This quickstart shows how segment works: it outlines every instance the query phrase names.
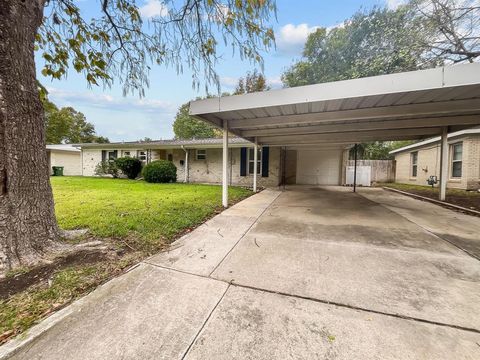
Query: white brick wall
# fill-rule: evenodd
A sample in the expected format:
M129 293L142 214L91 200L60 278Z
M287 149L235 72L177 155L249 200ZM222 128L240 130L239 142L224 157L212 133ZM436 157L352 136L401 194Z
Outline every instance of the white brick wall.
M61 151L49 150L50 156L50 173L52 173L52 166L64 166L63 174L67 176L78 176L82 174L81 167L81 152L73 152Z
M222 181L222 148L206 148L207 160L196 160L196 149L189 149L189 182L196 183L216 183L220 184ZM253 182L253 175L240 176L240 148L229 148L229 177L231 173L231 185L252 186ZM270 186L277 186L279 182L280 164L280 148L270 148L269 153L269 177L265 177L258 176L258 185L267 187ZM169 154L173 154L173 162L177 168L177 182L183 182L185 178L185 164L181 165L180 162L185 160L185 153L183 149L169 149L161 151L157 150L152 150L152 160L157 160L161 158L167 159ZM101 160L101 150L95 150L83 149L83 176L94 176L94 171L96 166ZM128 149L134 156L137 149ZM122 156L121 149L117 155Z

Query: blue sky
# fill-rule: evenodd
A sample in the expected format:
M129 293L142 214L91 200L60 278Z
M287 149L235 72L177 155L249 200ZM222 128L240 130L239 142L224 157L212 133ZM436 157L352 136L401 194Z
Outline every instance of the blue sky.
M191 75L188 71L178 76L175 70L153 65L150 75L150 85L142 99L132 95L123 98L121 85L117 83L112 88L106 89L99 87L89 88L83 78L72 70L65 79L51 81L40 74L41 63L37 62L38 79L48 88L51 100L59 106L72 106L86 115L88 121L94 124L98 135L106 136L112 141L131 141L146 137L157 139L173 138L172 124L176 111L180 105L198 96L204 95L204 87L200 86L200 91L192 90ZM264 74L272 88L281 87L280 77L283 71L299 58L308 33L319 27L330 27L338 25L360 8L369 8L375 5L397 6L403 0L343 0L339 1L325 0L277 0L277 21L273 25L275 32L277 46L275 50L263 54L264 62ZM216 68L221 80L222 91L232 91L237 79L253 69L252 65L230 55L231 51L226 51L221 61ZM137 0L142 13L146 17L161 11L161 0ZM84 0L78 3L86 13L94 12L99 5L98 0Z

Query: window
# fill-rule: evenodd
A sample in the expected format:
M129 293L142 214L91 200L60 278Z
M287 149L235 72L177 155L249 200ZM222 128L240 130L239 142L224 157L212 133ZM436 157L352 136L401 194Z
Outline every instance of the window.
M138 159L142 161L142 162L146 162L147 160L147 152L143 150L139 150L137 154Z
M411 176L413 177L417 177L417 168L418 156L418 152L412 152L411 155Z
M205 160L206 158L206 149L197 149L196 152L196 159L199 160Z
M461 178L462 176L462 161L463 145L462 143L452 144L452 178Z
M169 153L167 156L168 161L173 162L173 154Z
M114 160L117 158L117 151L115 150L109 150L107 153L107 158L109 161Z
M254 148L249 148L248 151L248 172L249 174L253 174L254 172ZM260 174L261 172L261 153L260 149L258 149L257 156L257 174Z
M131 155L130 151L124 151L123 154L124 157L130 157Z

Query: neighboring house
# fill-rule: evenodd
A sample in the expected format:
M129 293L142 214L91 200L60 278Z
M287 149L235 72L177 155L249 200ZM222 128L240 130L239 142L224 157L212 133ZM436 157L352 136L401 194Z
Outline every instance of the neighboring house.
M449 151L448 180L447 187L469 190L476 190L480 189L480 128L475 128L451 133L448 135ZM431 176L437 176L439 179L440 169L440 137L436 137L397 149L391 152L395 157L396 163L396 182L410 184L427 185L427 179Z
M81 144L82 154L82 170L84 176L93 176L98 163L104 160L127 156L137 157L145 163L160 159L170 160L177 166L177 181L182 182L209 183L222 183L222 139L196 139L194 140L163 140L147 142L129 142L102 144ZM290 184L341 185L345 183L345 171L348 158L348 147L342 146L325 146L319 147L261 147L258 156L258 185L263 186L276 186L283 183ZM252 143L237 137L232 137L229 141L229 178L232 185L251 186L253 181L254 156Z
M62 144L58 145L46 145L48 159L48 163L49 173L52 174L52 166L61 166L64 168L63 173L68 176L77 176L82 175L82 169L81 150L78 148L71 145L65 145Z

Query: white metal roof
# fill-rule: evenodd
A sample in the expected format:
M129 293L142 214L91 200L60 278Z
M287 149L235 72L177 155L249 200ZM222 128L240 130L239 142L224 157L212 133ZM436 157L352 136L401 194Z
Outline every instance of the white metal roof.
M50 145L46 145L46 149L49 150L65 151L72 152L78 152L82 151L80 149L69 144L54 144Z
M190 114L220 127L227 119L229 128L234 134L252 141L256 136L260 144L279 145L296 145L338 143L345 144L364 141L420 139L437 135L443 126L450 126L452 131L480 125L480 62L432 69L341 81L240 95L206 99L190 102Z
M77 146L83 148L106 149L147 149L178 149L183 148L187 149L206 148L222 148L222 138L204 138L202 139L173 139L163 140L141 141L125 142L103 143L92 143L78 144ZM229 142L231 147L253 146L250 141L237 137L230 137Z

